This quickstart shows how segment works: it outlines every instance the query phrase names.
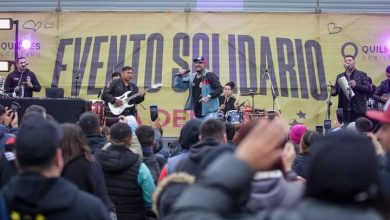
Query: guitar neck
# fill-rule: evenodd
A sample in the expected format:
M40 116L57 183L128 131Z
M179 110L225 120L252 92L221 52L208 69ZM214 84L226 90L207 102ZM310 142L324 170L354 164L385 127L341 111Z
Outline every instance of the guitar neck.
M133 99L139 96L142 92L138 92L140 93L137 93L131 96L126 98L125 101L126 102L128 102ZM143 91L144 92L146 92L150 90L150 88L148 88Z

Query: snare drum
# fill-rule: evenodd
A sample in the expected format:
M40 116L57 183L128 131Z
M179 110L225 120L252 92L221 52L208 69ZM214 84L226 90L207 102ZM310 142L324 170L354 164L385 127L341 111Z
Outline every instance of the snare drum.
M105 109L104 102L100 100L91 100L91 112L94 112L99 118L101 126L102 125L104 125L104 115Z
M384 105L383 103L375 101L374 99L370 98L366 101L366 106L368 110L376 110L383 111Z
M241 112L236 110L233 110L226 112L225 119L226 117L226 121L232 124L237 125L242 123L243 121L243 112Z

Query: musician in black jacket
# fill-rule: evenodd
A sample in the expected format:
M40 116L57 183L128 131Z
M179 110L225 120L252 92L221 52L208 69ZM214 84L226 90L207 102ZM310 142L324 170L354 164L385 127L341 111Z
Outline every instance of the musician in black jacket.
M103 91L102 98L103 100L112 104L114 108L119 108L126 104L133 106L125 108L123 112L119 114L127 116L130 115L137 116L137 111L134 104L138 104L144 101L145 92L139 92L137 87L134 83L130 82L133 77L133 70L131 66L126 66L122 68L121 77L120 79L113 80L111 84ZM132 99L127 103L124 103L123 99L117 98L123 95L126 91L131 91L130 96L138 94L137 96ZM111 112L114 110L110 108Z
M372 89L370 85L369 80L366 73L356 69L355 66L355 60L354 56L350 55L346 55L344 58L344 65L345 71L337 75L335 86L332 88L331 95L334 96L338 95L338 108L343 108L343 120L345 124L355 121L357 118L365 116L366 106L366 102L367 100L366 95L370 94ZM341 90L341 86L337 82L337 80L342 77L345 77L355 96L351 97L350 101Z
M380 84L376 89L373 96L374 100L383 104L385 104L387 101L389 97L390 93L390 64L386 69L386 79L382 81L381 82Z

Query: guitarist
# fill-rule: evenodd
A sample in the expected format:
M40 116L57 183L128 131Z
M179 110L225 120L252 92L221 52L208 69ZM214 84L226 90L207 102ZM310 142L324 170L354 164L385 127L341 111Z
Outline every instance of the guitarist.
M386 69L386 79L382 81L381 82L379 86L376 89L373 96L374 100L383 104L385 104L387 101L389 97L390 91L390 67L389 65Z
M122 100L115 97L123 95L126 91L131 91L131 95L138 94L138 87L134 83L130 82L133 78L133 71L132 67L128 66L123 66L120 79L113 80L111 84L103 91L102 98L105 101L115 105L116 106L121 106L124 104ZM121 115L126 115L124 116L132 115L137 117L137 112L135 105L125 109ZM128 102L130 104L138 104L144 101L145 92L140 92L139 96L138 96Z

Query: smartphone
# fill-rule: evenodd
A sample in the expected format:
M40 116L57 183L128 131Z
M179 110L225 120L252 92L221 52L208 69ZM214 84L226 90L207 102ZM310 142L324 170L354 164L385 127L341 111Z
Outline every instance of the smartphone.
M267 112L268 118L270 120L274 119L276 114L277 113L273 110L271 110Z
M14 112L18 112L19 108L20 108L20 104L14 101L13 101L11 106L11 110Z
M156 121L158 118L158 106L156 105L151 105L150 108L150 117L151 121Z
M326 133L330 128L331 130L331 120L330 120L326 119L328 120L324 120L324 126Z
M324 135L324 129L322 125L317 125L316 128L316 132L320 134L320 135Z

